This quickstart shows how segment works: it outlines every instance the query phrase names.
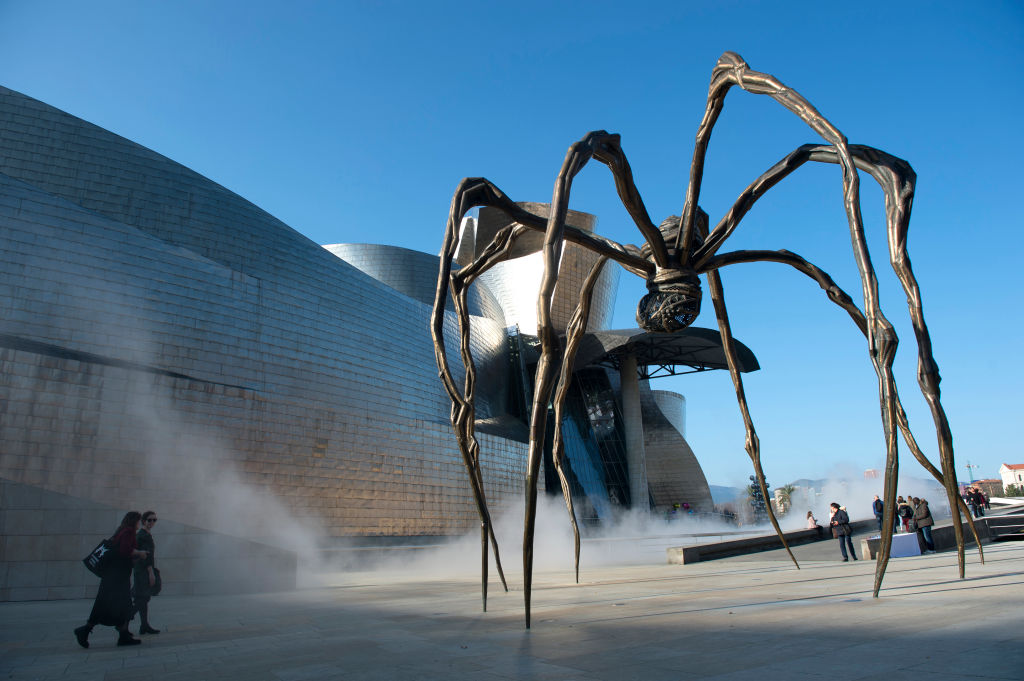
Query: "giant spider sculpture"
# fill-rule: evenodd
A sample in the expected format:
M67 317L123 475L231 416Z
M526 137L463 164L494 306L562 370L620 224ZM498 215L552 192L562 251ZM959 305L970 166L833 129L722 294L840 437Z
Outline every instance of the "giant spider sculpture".
M452 401L451 420L481 519L481 566L483 610L487 599L488 542L492 545L501 584L507 589L485 496L478 443L474 433L476 372L471 354L467 289L488 268L508 258L517 239L530 230L543 232L544 271L538 301L538 335L541 343L529 429L523 552L525 616L529 628L538 476L544 448L548 403L555 407L552 455L575 536L575 569L578 582L580 545L579 530L564 468L561 429L563 407L577 349L586 329L592 292L600 270L610 258L646 281L648 292L637 305L637 323L647 331L674 332L687 328L699 314L702 295L699 275L706 275L725 354L746 432L745 445L763 495L768 498L757 436L747 406L718 269L731 264L765 261L787 264L816 281L833 303L844 309L865 338L878 381L886 455L883 532L876 565L873 594L879 593L891 546L898 470L897 431L921 465L944 486L952 509L960 578L964 577L965 561L960 512L964 512L977 542L977 532L956 487L951 432L940 400L939 375L923 313L919 288L907 252L907 233L916 176L908 163L875 148L852 144L800 94L770 75L751 69L737 53L725 52L713 69L704 117L699 126L682 215L669 218L658 227L653 224L637 190L618 135L593 131L569 148L554 187L549 217L540 217L521 208L485 178L464 178L452 199L442 251L431 327L440 377ZM791 251L750 250L718 253L753 204L772 187L808 161L839 164L841 170L844 204L862 285L864 311L824 271ZM770 96L810 126L826 143L800 145L750 184L712 230L698 203L707 144L729 89L735 85L748 92ZM918 381L934 419L942 472L929 462L914 439L898 395L892 369L898 338L879 306L877 281L866 243L860 210L858 169L873 177L884 191L890 261L904 289L918 347ZM592 157L609 167L618 194L645 241L642 248L623 244L565 225L572 180ZM579 303L567 327L564 348L552 324L551 307L563 245L566 239L601 256L581 288ZM473 262L453 272L460 225L467 212L478 205L499 208L515 221L501 230ZM461 391L449 369L444 338L445 304L450 292L459 324L465 376ZM772 525L796 565L773 513L769 514Z

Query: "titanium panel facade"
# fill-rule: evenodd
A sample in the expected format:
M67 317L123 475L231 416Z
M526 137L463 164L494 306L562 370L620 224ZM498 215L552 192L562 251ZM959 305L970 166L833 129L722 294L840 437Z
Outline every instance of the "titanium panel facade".
M537 333L537 303L543 272L543 233L531 232L520 239L512 258L496 265L479 278L494 294L504 311L508 325L517 325L522 333L532 335ZM571 242L565 242L559 272L559 276L552 303L552 322L557 332L564 332L578 301L579 292L586 278L599 256ZM513 222L502 211L486 207L480 209L479 220L468 219L463 222L458 261L461 266L473 261L471 255L479 255L490 242L495 232ZM617 263L609 262L605 266L594 288L591 315L588 324L588 331L610 328L620 273ZM596 225L596 216L569 210L566 220L567 224L592 233ZM519 206L537 215L548 216L548 204L521 202Z
M314 518L328 536L457 534L476 524L476 512L448 420L450 404L438 381L428 329L430 306L368 276L239 197L182 166L115 135L10 90L0 89L0 420L0 478L121 507L155 507L179 521L241 534L248 528L219 512L217 482L236 478L254 492L279 501L293 516ZM521 490L525 464L525 444L481 434L489 497L498 505ZM492 317L473 317L473 349L484 373L508 365L503 321ZM501 410L482 394L481 415ZM448 337L457 338L453 319Z
M683 436L685 411L685 400L677 394L667 391L651 391L647 382L641 381L640 397L643 414L644 442L648 479L653 509L658 512L670 511L674 504L688 503L697 511L710 512L715 510L708 484L695 455Z
M0 87L0 449L0 480L117 508L155 508L175 522L242 537L265 537L263 512L271 506L328 538L462 534L479 523L449 420L450 403L437 378L429 320L438 267L438 257L391 246L341 244L323 248L237 195L163 156L19 93ZM526 461L525 426L509 411L510 329L536 330L536 291L523 281L539 283L539 254L528 253L491 269L471 290L472 349L480 375L477 408L486 493L494 510L521 501ZM612 459L608 423L580 415L579 438L598 436L577 461L593 461L593 477L579 470L580 491L604 490L592 506L608 509L626 481ZM556 301L556 318L563 327L575 305L578 289L597 256L567 243ZM606 268L595 292L591 330L609 328L619 273L613 263ZM652 404L643 403L668 458L684 440ZM470 220L462 242L470 256L500 218L481 212L480 225ZM459 357L457 321L449 315L446 328L450 356ZM683 471L697 488L706 484L691 451ZM580 389L614 394L617 378L609 376ZM256 502L251 513L239 513L238 489ZM572 214L571 223L593 230L594 216ZM580 404L593 411L594 401L585 394ZM5 542L5 561L15 555Z

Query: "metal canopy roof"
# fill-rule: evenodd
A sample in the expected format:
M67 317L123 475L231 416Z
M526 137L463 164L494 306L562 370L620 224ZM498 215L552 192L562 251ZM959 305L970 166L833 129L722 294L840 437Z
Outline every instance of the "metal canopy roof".
M674 333L656 333L635 329L606 330L586 334L581 342L575 362L575 370L590 366L604 366L618 369L623 355L632 354L636 356L640 377L645 379L728 368L719 332L711 329L691 327ZM755 356L749 348L734 338L739 370L744 373L755 371L760 368Z

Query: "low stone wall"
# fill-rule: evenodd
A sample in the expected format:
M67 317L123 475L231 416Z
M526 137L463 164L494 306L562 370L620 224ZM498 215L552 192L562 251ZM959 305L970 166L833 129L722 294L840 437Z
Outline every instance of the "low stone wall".
M0 478L0 517L2 521L0 544L0 601L48 600L90 598L95 595L100 581L82 565L81 559L102 539L108 537L115 531L126 511ZM295 553L272 546L177 523L163 515L154 531L157 563L164 583L163 594L249 593L286 590L296 587L297 557Z
M954 527L950 524L943 526L932 526L932 539L937 551L949 549L956 547ZM861 539L861 551L863 556L868 559L875 559L879 551L880 539L875 537ZM976 519L975 524L979 538L983 544L989 543L991 539L991 533L985 519ZM968 523L964 522L962 526L966 546L975 544L974 536Z
M773 534L708 544L679 547L670 547L666 549L667 560L668 564L687 564L782 548L782 544L777 535ZM783 533L789 547L826 539L833 539L829 528L824 528L820 537L817 530L807 529ZM851 524L855 534L877 526L876 521L872 519L852 522Z

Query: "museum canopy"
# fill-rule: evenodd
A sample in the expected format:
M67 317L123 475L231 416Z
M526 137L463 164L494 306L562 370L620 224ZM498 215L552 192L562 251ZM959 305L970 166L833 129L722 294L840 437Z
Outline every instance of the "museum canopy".
M719 332L710 329L691 327L674 333L646 332L638 328L597 331L588 333L582 339L575 363L575 367L602 366L619 369L622 356L633 355L636 359L641 378L645 379L728 368ZM755 356L747 346L734 339L740 371L746 373L755 371L760 368Z

